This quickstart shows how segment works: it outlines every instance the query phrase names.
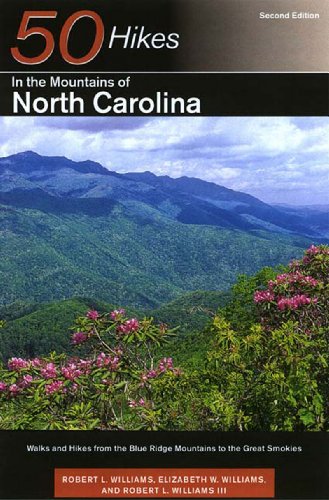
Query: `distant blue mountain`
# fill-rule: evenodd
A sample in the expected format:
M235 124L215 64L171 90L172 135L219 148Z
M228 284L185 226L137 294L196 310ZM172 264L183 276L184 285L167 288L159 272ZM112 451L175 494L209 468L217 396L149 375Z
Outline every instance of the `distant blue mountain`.
M110 171L99 164L91 161L75 162L64 157L47 157L28 151L0 159L0 201L4 203L16 203L21 207L25 206L31 208L34 202L36 208L41 209L43 202L48 211L52 204L54 210L85 212L90 210L98 214L102 214L102 207L106 212L117 203L125 206L138 215L148 207L159 215L187 224L206 225L247 231L264 230L273 233L304 235L313 238L329 238L329 211L297 209L269 205L248 194L240 192L209 182L194 178L184 177L174 179L168 176L157 176L150 172L121 174ZM63 198L72 200L64 202Z
M86 296L111 303L148 308L156 307L192 290L227 290L240 273L253 273L265 265L273 266L290 260L301 255L306 246L324 240L328 232L326 212L312 211L271 206L247 194L231 190L199 179L158 177L148 172L125 174L111 172L95 162L75 162L62 157L44 157L32 152L26 152L0 159L0 306L18 301L39 303L66 299L76 296Z

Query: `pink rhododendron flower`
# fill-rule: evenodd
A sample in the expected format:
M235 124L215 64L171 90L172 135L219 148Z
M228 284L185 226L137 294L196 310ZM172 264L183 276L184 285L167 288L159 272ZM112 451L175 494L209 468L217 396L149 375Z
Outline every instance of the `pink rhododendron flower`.
M87 312L86 316L89 320L90 319L94 321L97 320L100 316L98 312L99 311L93 310L91 310Z
M22 380L20 384L21 387L25 388L29 386L33 380L33 376L29 375L24 375Z
M78 366L81 371L85 374L89 374L91 369L92 363L92 361L91 360L87 360L79 359L77 363Z
M142 374L141 377L142 382L141 385L142 387L146 385L145 384L149 379L153 379L157 377L160 373L161 372L153 369L150 369L150 370Z
M159 371L162 373L168 370L172 370L173 368L173 362L172 358L168 357L170 358L164 358L160 360L159 365Z
M30 363L32 367L37 368L42 366L42 363L40 359L39 358L35 358L31 360Z
M119 309L111 312L110 315L111 319L115 321L125 316L126 312L124 309Z
M145 406L146 403L144 399L142 397L137 403L135 400L131 400L128 402L128 406L132 408L135 408L139 406L141 407Z
M300 266L300 262L298 260L294 260L290 262L289 265L290 268L299 268Z
M319 254L328 255L329 253L329 249L318 246L311 245L309 249L306 250L306 254L311 255L315 255Z
M96 366L99 367L104 367L104 366L108 367L111 371L115 371L118 367L119 361L120 363L120 358L117 356L111 357L113 356L108 356L103 352L97 356L96 361Z
M306 253L312 255L319 253L319 250L316 246L312 245L307 249Z
M0 392L2 392L6 390L7 388L7 384L3 382L0 382Z
M278 275L275 280L270 280L268 284L270 291L277 285L284 284L294 284L314 286L318 286L318 281L312 277L303 275L301 272L297 271L298 272Z
M318 285L320 283L317 280L310 276L304 276L303 278L303 282L309 285L314 286L314 287Z
M137 331L139 328L139 322L136 318L132 318L132 319L126 321L122 324L117 327L117 331L121 333L127 334Z
M82 370L79 369L76 364L72 363L69 363L67 366L63 367L62 366L61 372L64 377L69 380L74 381L75 379L83 374Z
M256 291L254 295L254 302L256 303L265 302L269 302L273 301L275 297L273 293L271 291L267 290L263 291Z
M300 306L307 305L318 302L316 298L313 299L307 296L302 294L303 295L296 295L290 298L283 297L278 300L277 305L279 310L292 309L298 309Z
M29 363L27 360L20 358L12 357L8 362L8 367L9 369L14 371L18 371L22 369L27 368L29 367Z
M57 392L58 392L62 389L63 383L62 381L54 381L45 387L46 394L50 395L51 394Z
M77 345L84 343L87 339L87 334L84 332L80 332L80 331L72 334L71 340L72 344Z
M49 379L56 378L58 374L57 369L54 363L47 363L45 367L41 370L41 374L45 379Z
M104 361L106 357L106 354L103 352L102 352L97 356L96 361L96 366L99 367L103 366L104 365Z
M12 396L14 396L18 394L21 390L19 386L17 384L13 384L9 386L9 391Z

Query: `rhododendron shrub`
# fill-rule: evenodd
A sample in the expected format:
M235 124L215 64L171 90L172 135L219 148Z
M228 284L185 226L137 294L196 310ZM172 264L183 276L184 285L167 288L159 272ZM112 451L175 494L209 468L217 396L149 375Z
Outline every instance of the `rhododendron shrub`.
M257 290L254 294L254 302L258 311L259 324L256 313L254 325L234 330L226 319L216 315L211 330L214 337L212 348L208 355L210 366L209 376L215 383L205 402L209 412L208 420L213 422L215 427L226 430L329 430L329 396L328 381L329 349L328 320L329 316L328 299L329 247L323 246L311 246L302 259L291 263L289 270L269 280L266 288Z
M135 318L127 318L124 309L119 309L106 314L100 314L96 311L88 311L85 317L78 319L71 337L71 343L76 347L77 355L71 358L53 353L47 358L24 359L17 357L9 359L6 367L0 370L0 397L2 408L6 409L7 421L0 420L0 426L21 429L155 429L160 427L158 405L163 402L154 401L152 386L157 379L169 377L179 377L180 371L174 367L172 358L156 359L155 354L157 348L174 333L164 325L155 325L152 320L146 319L140 321ZM79 356L82 347L89 352L88 356Z
M269 281L266 289L256 291L254 295L254 301L257 305L261 321L265 328L272 329L279 326L285 321L293 321L300 332L311 336L318 334L319 329L328 330L329 320L328 308L329 302L329 247L322 245L317 247L313 245L305 253L303 259L293 261L288 272L278 275L274 279Z
M262 270L254 277L239 281L236 289L239 293L238 312L231 305L215 316L207 332L209 348L206 363L197 370L184 370L182 376L155 380L153 390L159 400L166 402L165 409L160 416L163 427L174 430L275 431L329 430L328 408L328 304L327 300L328 286L328 248L320 246L309 249L302 260L293 262L290 268L276 273L269 269ZM247 311L238 321L236 315L240 313L243 304ZM231 312L235 327L230 325L227 317ZM139 411L143 411L143 401L136 402ZM255 291L255 283L260 288ZM232 304L236 305L237 301L233 299Z

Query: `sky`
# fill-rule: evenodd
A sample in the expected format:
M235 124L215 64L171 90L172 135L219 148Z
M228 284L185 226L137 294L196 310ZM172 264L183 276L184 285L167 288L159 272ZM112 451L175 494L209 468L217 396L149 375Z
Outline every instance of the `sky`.
M0 157L28 150L49 156L65 156L73 160L92 160L100 163L107 168L119 172L136 172L151 171L157 175L182 176L196 177L251 194L268 203L284 203L294 205L329 204L329 118L310 117L113 117L0 117Z

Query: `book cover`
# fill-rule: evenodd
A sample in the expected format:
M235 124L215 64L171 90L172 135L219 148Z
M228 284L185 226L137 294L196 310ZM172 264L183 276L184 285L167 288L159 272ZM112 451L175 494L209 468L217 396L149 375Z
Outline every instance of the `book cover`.
M312 500L329 498L328 381L329 159L328 82L328 3L318 0L92 0L0 0L0 499L105 498L244 498Z

